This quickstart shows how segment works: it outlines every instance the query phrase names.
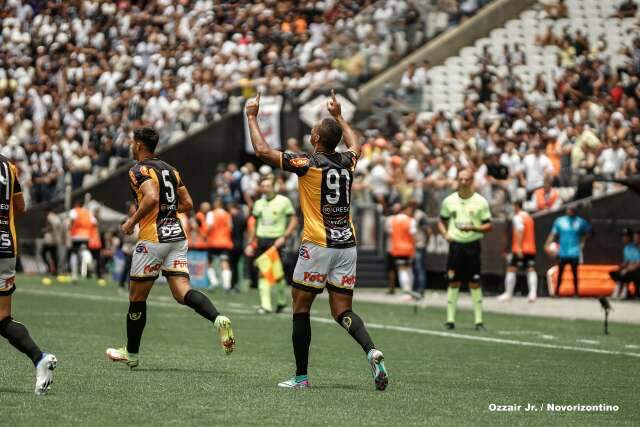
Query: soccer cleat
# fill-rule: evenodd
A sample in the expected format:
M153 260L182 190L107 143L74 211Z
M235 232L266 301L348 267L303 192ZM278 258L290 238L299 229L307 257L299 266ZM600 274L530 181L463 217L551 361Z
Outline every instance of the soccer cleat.
M231 323L230 319L224 316L219 315L216 319L214 323L219 335L221 344L224 350L227 355L231 354L235 348L235 340L233 331L231 327Z
M483 324L484 323L478 323L476 324L475 325L475 330L478 331L484 332L487 331L487 330Z
M382 352L376 349L372 349L367 356L371 369L377 391L378 390L382 391L385 390L388 384L388 375L383 361L384 357Z
M53 370L55 370L57 366L57 358L52 354L44 353L42 358L36 366L36 375L35 394L40 396L45 395L48 393L53 382Z
M310 383L306 375L304 378L298 379L294 377L288 380L278 383L278 388L296 389L296 390L308 388L310 387Z
M132 369L137 367L139 364L139 357L137 353L129 353L125 347L116 349L114 348L108 348L106 351L107 358L112 361L124 363Z
M512 298L511 295L505 292L497 297L497 301L502 302L510 302Z
M444 326L445 326L445 329L451 330L455 329L455 324L452 322L446 322Z

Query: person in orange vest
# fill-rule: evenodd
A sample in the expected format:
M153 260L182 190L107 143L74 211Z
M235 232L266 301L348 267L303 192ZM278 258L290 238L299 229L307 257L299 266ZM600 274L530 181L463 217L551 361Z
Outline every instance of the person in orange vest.
M88 248L88 244L91 237L92 231L96 223L96 219L90 211L83 206L83 202L80 199L75 202L74 207L69 213L70 221L69 231L71 239L71 250L70 261L72 276L72 280L77 280L78 273L81 265L81 254L83 248Z
M512 250L510 256L510 264L507 268L507 272L505 278L505 292L497 297L498 301L510 301L513 296L516 283L516 275L518 271L526 270L528 287L529 290L528 297L529 302L535 302L537 298L537 291L538 279L535 267L536 248L535 237L535 227L533 218L527 212L522 209L522 202L518 201L513 203L514 213L512 229Z
M190 247L197 250L207 250L207 236L206 215L211 209L210 203L205 202L201 203L198 211L192 219L190 225L192 238Z
M232 275L229 262L229 251L233 249L232 230L232 219L230 214L225 210L222 200L218 198L214 203L214 209L207 213L206 217L207 235L207 242L209 250L209 258L210 266L208 270L209 279L212 285L218 283L216 276L215 265L216 260L219 260L221 272L222 286L224 290L230 290Z
M95 265L94 265L96 276L100 284L103 285L107 283L102 279L103 267L103 260L102 253L103 243L99 228L99 212L96 208L93 213L94 222L92 222L90 236L88 242L88 248L93 258Z
M559 192L552 187L552 182L553 178L550 176L546 176L543 187L538 189L534 191L533 196L533 200L535 207L536 211L540 211L544 210L555 209L559 207L563 203L559 196Z
M413 286L412 267L412 261L415 256L416 249L415 242L415 236L417 232L417 225L415 219L412 217L411 206L403 206L401 212L391 216L387 219L386 226L386 231L389 236L389 253L393 262L397 265L398 277L398 281L401 288L405 293L410 294Z

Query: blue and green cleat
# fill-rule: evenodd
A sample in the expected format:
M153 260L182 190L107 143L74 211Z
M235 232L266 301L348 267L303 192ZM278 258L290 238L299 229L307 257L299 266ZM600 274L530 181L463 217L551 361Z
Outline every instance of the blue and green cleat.
M288 380L278 383L278 387L282 388L295 389L304 389L310 387L310 383L308 379L307 375L302 375L296 376Z
M384 364L384 357L382 352L376 349L369 350L367 357L370 365L376 388L376 389L381 391L385 390L388 384L388 374Z

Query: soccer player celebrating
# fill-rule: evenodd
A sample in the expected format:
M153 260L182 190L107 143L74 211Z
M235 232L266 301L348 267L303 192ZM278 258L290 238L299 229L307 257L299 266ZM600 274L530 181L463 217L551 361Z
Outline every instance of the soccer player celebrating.
M461 282L468 283L472 300L475 320L475 329L479 331L485 330L482 317L482 291L480 286L481 258L481 250L480 239L492 229L490 208L486 199L473 190L473 172L469 169L463 169L457 174L458 190L450 195L443 201L438 226L440 232L450 243L447 265L447 272L449 283L447 294L448 299L446 329L455 329L455 313Z
M24 325L13 320L11 316L11 309L12 295L16 289L15 282L17 246L17 236L14 222L15 216L25 213L25 204L15 166L5 157L0 155L0 223L0 335L9 341L9 343L32 360L36 368L36 374L35 395L47 395L53 381L53 371L57 366L57 358L52 354L43 353L31 338L27 329Z
M310 310L316 295L321 293L327 286L332 316L361 346L366 353L377 390L384 390L388 383L388 377L383 361L383 353L376 349L361 318L352 309L353 290L356 280L356 240L350 214L350 194L354 168L360 154L360 147L355 134L341 114L341 107L333 92L326 105L333 119L324 119L318 122L311 131L311 141L316 150L311 154L283 153L270 147L262 136L257 119L259 109L260 95L247 103L246 110L252 143L257 156L270 165L295 173L299 178L298 184L304 223L303 236L292 284L293 310L293 347L296 364L296 375L289 380L279 383L278 387L300 389L309 387L307 372L308 360L311 337ZM334 151L343 137L349 151L342 153Z
M235 342L230 320L226 317L221 315L209 299L202 293L191 288L187 264L187 242L185 234L177 214L189 212L192 208L192 199L177 170L170 165L155 157L154 153L159 137L157 132L151 128L145 127L134 130L132 145L134 157L137 162L129 171L131 188L137 208L134 214L121 227L126 236L133 233L135 225L139 224L139 238L134 251L130 276L129 308L126 321L127 337L127 347L117 349L109 348L106 352L108 358L113 361L126 363L131 369L139 365L139 348L142 335L146 322L146 301L154 283L160 272L167 278L171 292L177 302L188 306L206 319L212 322L220 337L220 341L226 354L230 354L234 348Z

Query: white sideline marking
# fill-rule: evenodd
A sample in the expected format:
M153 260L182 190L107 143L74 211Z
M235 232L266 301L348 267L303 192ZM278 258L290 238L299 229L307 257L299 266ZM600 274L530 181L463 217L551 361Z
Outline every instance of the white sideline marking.
M547 340L552 340L556 339L556 337L551 335L543 334L544 335L540 335L540 338Z
M496 332L500 335L538 335L542 333L539 331L530 331L524 330L520 331L514 330L499 330Z
M624 346L625 348L634 349L639 349L640 347L639 345L629 344Z
M414 333L424 335L493 343L542 348L563 350L612 355L622 355L640 358L640 353L627 352L570 346L540 343L482 336L478 335L469 335L408 327L367 323L367 326L371 329L376 329L403 332ZM68 298L94 301L126 303L127 299L108 296L101 296L54 291L47 291L32 289L21 289L21 293L46 296L56 296ZM149 305L178 308L180 305L176 303L166 303L150 300ZM334 324L335 320L312 316L311 319L319 323ZM225 311L241 314L255 314L254 311L248 310L226 309Z
M598 345L601 343L598 341L594 340L582 339L578 339L577 342L592 345Z

